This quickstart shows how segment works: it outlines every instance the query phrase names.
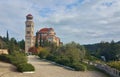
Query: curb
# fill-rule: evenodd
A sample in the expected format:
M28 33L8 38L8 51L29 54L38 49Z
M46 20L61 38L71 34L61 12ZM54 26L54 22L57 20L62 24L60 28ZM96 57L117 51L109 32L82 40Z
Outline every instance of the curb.
M29 72L22 72L25 73L36 73L33 71Z

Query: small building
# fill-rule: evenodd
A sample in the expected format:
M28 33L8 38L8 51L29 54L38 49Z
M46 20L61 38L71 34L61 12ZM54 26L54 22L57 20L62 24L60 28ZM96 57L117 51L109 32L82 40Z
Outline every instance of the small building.
M0 49L0 55L3 54L9 54L7 49Z

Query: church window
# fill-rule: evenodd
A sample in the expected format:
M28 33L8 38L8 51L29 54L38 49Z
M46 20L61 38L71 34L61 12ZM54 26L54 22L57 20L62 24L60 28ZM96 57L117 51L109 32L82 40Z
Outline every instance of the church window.
M30 27L32 25L27 25L27 27Z
M27 34L30 34L30 31L27 31Z

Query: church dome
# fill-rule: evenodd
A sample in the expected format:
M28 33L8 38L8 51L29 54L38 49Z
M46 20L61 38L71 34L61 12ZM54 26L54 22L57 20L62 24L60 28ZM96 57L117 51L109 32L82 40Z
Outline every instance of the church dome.
M49 29L50 28L43 28L39 30L39 33L48 33Z

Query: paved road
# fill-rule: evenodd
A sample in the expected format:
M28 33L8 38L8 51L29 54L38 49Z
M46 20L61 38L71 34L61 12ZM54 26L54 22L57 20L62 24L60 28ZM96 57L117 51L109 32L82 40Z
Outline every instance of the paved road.
M79 72L66 69L62 67L52 64L52 63L40 60L36 57L34 56L30 56L28 57L29 61L28 62L34 65L36 70L35 73L27 74L29 73L23 73L15 72L15 67L10 64L5 63L1 62L0 63L0 77L108 77L106 76L102 73L94 71Z

